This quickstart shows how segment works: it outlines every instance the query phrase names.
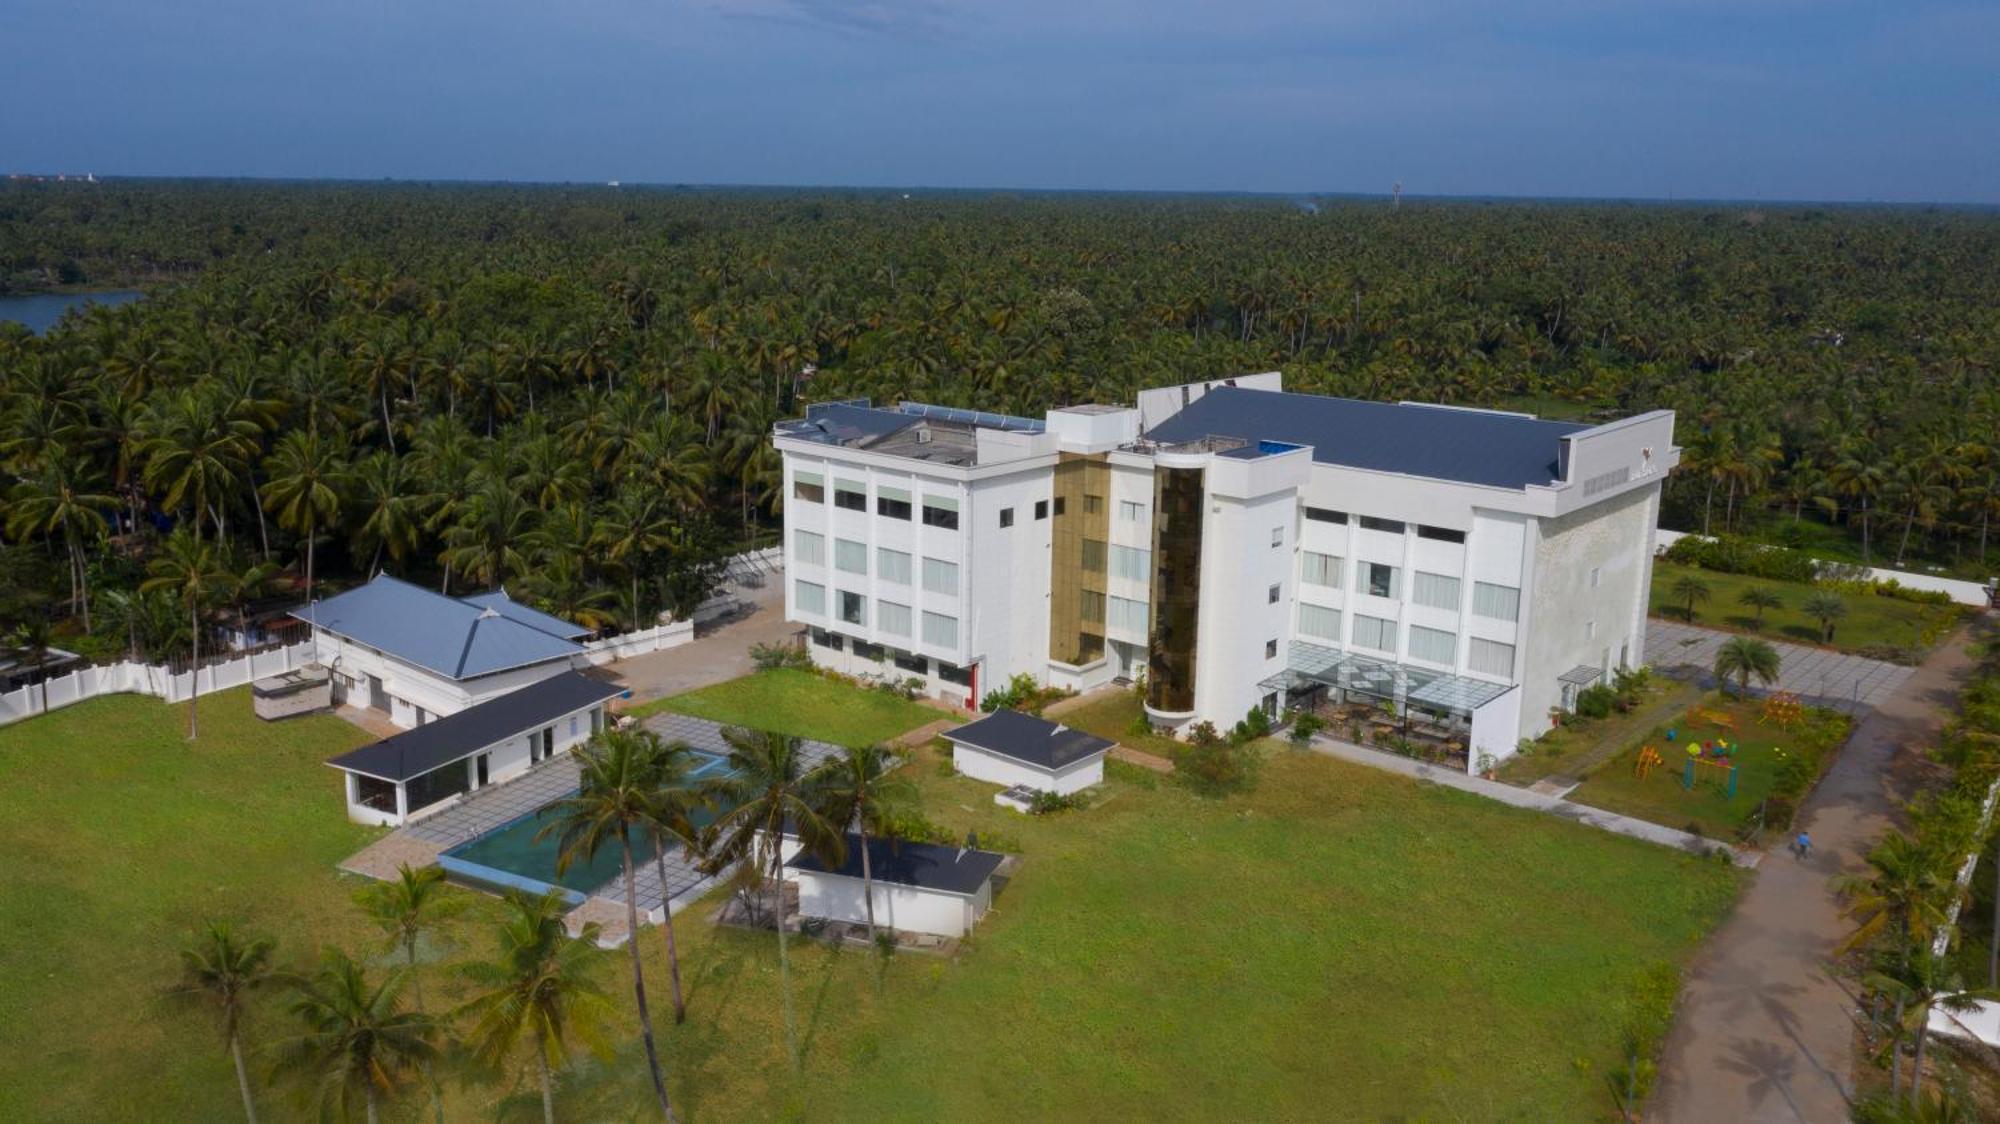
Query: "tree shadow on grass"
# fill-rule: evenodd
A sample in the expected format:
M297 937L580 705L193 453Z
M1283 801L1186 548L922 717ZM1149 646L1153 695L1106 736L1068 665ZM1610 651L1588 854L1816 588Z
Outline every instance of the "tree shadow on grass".
M1790 624L1780 627L1779 632L1783 635L1805 644L1818 644L1820 640L1819 633L1813 628L1809 626L1796 624Z

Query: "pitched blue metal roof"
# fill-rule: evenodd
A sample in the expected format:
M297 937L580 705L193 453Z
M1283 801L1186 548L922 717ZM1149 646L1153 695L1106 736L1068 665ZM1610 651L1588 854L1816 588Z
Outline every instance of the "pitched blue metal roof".
M1225 387L1213 389L1146 434L1157 442L1182 442L1218 435L1253 441L1279 441L1311 446L1315 462L1510 489L1549 484L1559 479L1560 438L1591 427L1498 413Z
M591 631L566 620L540 611L515 601L502 588L461 598L462 602L483 608L492 608L505 617L533 628L570 639L577 639L589 635Z
M292 612L291 616L456 681L572 656L583 650L569 637L579 634L573 626L507 601L504 606L492 600L494 594L482 595L487 603L451 597L381 574L370 583ZM554 622L562 628L561 636L521 618L528 614Z

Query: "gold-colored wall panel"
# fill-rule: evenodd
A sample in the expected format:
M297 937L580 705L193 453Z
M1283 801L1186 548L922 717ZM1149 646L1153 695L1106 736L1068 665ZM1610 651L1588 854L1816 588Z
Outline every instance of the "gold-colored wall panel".
M1073 665L1088 664L1102 658L1105 649L1104 600L1107 589L1106 549L1110 523L1110 469L1105 455L1063 453L1053 473L1050 622L1049 645L1051 660Z

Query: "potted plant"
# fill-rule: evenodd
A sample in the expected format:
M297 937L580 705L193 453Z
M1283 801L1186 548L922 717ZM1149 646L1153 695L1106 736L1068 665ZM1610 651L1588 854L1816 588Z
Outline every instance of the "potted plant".
M1476 761L1476 768L1480 776L1488 780L1494 779L1494 772L1496 765L1496 760L1492 752L1482 751L1478 754Z

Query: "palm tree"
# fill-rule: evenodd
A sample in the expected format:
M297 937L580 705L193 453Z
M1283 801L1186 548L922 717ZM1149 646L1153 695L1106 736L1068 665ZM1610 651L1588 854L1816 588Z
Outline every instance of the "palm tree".
M504 898L508 911L499 928L499 949L494 959L463 964L458 973L481 991L458 1008L456 1014L474 1018L469 1044L475 1057L487 1065L498 1066L526 1045L531 1049L538 1073L545 1122L554 1123L554 1072L567 1064L572 1036L579 1039L602 1059L611 1054L601 1032L612 1011L612 1003L594 979L602 955L596 944L601 927L595 922L586 922L577 938L567 934L564 917L569 905L554 889L538 896L512 889Z
M101 541L110 530L105 513L116 510L117 497L94 490L94 482L70 456L59 453L46 457L36 478L20 483L10 493L5 525L8 534L20 540L33 535L61 536L69 564L72 614L80 616L85 632L91 629L85 544Z
M645 559L672 544L672 524L658 494L648 489L630 488L618 492L597 521L597 545L603 549L605 559L626 568L631 580L632 628L639 631L643 618L639 593L639 580Z
M1802 605L1802 610L1809 616L1817 620L1820 626L1820 642L1824 644L1833 641L1835 624L1847 614L1847 605L1842 597L1829 591L1820 591L1809 594Z
M800 1064L791 990L784 907L783 840L788 833L796 835L805 849L835 866L844 861L845 837L840 825L825 814L825 792L831 770L826 766L810 767L807 762L802 738L727 726L722 734L730 749L731 776L718 784L729 809L716 820L712 861L746 862L750 870L765 873L775 900L773 915L778 938L783 1014L789 1058L796 1071Z
M250 994L277 979L269 965L276 942L264 937L239 937L227 923L211 921L195 940L180 950L182 980L166 994L174 1001L212 1006L233 1062L248 1122L256 1124L257 1114L242 1051L240 1027Z
M201 540L192 528L177 529L167 538L162 552L148 564L148 576L140 586L141 594L163 589L174 594L188 613L191 647L189 708L190 712L189 739L194 740L198 733L198 699L200 624L200 614L227 586L230 579L219 564L215 547Z
M1692 623L1695 619L1695 604L1709 600L1711 593L1710 585L1702 579L1691 574L1678 577L1670 587L1671 594L1678 600L1684 602L1686 619Z
M1776 592L1762 586L1751 586L1743 591L1739 597L1739 603L1752 607L1755 612L1753 628L1761 632L1764 612L1768 609L1775 609L1782 606L1782 600Z
M10 638L12 644L25 657L23 661L36 669L42 715L48 713L48 669L49 655L53 642L53 621L47 612L40 610L36 601L30 601L19 624L15 628Z
M1907 949L1926 943L1938 927L1948 923L1947 909L1953 885L1941 874L1937 858L1917 842L1899 832L1892 832L1866 856L1871 870L1866 876L1844 876L1835 883L1848 900L1845 912L1857 922L1857 928L1839 948L1843 953L1863 946L1885 935Z
M1777 678L1780 666L1780 658L1776 650L1768 643L1760 639L1738 636L1727 640L1720 645L1715 656L1713 669L1718 681L1726 683L1731 676L1737 677L1739 682L1738 697L1747 696L1748 682L1753 676L1763 683L1769 684Z
M309 977L297 981L289 1011L305 1025L302 1032L274 1047L274 1072L302 1080L309 1099L323 1111L332 1108L345 1117L357 1096L363 1101L369 1124L378 1123L382 1101L398 1093L408 1073L433 1063L438 1053L439 1023L429 1015L401 1009L397 1001L406 971L393 971L380 985L371 985L363 967L338 950L324 950L320 968Z
M504 586L509 578L524 571L528 563L521 544L532 529L536 512L510 485L500 480L488 480L468 498L455 524L445 530L445 562L471 580L489 587Z
M371 574L379 568L384 552L391 560L399 563L418 546L423 532L422 499L415 491L411 461L378 449L356 463L354 476L357 484L357 508L366 513L354 533L357 549L372 553L369 570Z
M623 880L628 922L628 940L635 996L650 1073L663 1116L675 1120L661 1068L648 1007L638 943L636 868L631 836L637 830L649 830L655 813L653 784L657 771L653 758L653 745L629 731L607 730L592 737L576 754L581 772L579 792L550 806L555 819L537 835L538 839L555 832L559 841L558 874L578 862L587 862L606 844L615 841L622 851Z
M1909 1096L1913 1106L1921 1096L1925 1058L1932 1012L1939 1007L1951 1012L1967 1011L1981 1003L2000 999L2000 991L1988 988L1969 989L1949 958L1934 955L1928 943L1923 943L1899 962L1887 957L1862 982L1873 993L1894 999L1897 1015L1889 1047L1893 1098L1900 1087L1900 1046L1905 1037L1915 1037Z
M668 957L676 1024L685 1022L686 1012L671 905L663 898L668 884L665 866L666 844L671 841L693 856L705 848L701 832L694 822L698 813L712 807L716 789L712 783L691 777L695 751L684 741L664 742L650 731L639 730L635 734L648 745L654 773L649 779L651 797L647 824L652 836L656 873L663 892L662 929Z
M231 414L216 394L184 390L158 403L145 419L151 436L143 450L147 460L141 476L149 487L164 489L162 504L176 510L185 502L193 507L193 530L198 537L203 515L212 515L220 531L223 524L215 505L236 487L256 447L257 424Z
M871 831L878 836L892 835L895 816L913 805L916 790L909 782L892 774L897 762L882 745L850 747L834 761L826 776L824 792L828 817L838 826L854 825L859 836L869 941L874 945L877 935L872 886L872 873L868 847Z
M264 505L275 513L280 526L303 534L306 545L306 604L311 605L314 593L316 533L323 527L338 520L344 497L353 485L353 474L345 453L345 440L308 430L288 432L265 462L268 481L260 491Z
M443 869L434 865L413 869L406 863L399 866L395 880L371 882L358 889L353 899L383 933L388 948L403 952L406 972L412 987L415 1011L425 1010L421 977L417 969L417 948L425 931L434 931L464 909L465 899L450 895ZM426 1079L431 1086L435 1108L441 1120L443 1111L441 1093L429 1063L425 1063Z

